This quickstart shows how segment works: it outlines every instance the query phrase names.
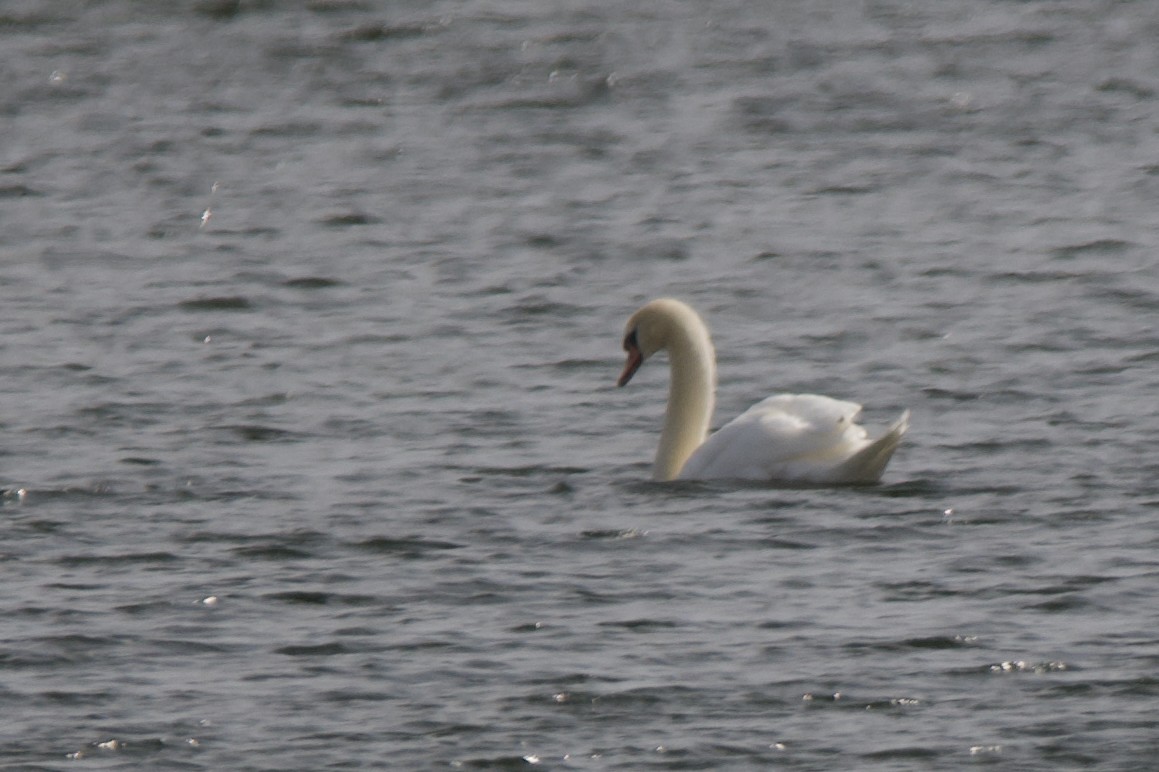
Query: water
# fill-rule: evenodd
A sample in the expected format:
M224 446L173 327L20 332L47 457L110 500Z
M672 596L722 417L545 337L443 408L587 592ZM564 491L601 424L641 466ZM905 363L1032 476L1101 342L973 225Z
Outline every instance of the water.
M1152 764L1159 659L1156 375L1159 5L1119 2L612 3L112 2L84 4L7 3L0 11L4 140L0 149L0 467L3 480L2 758L5 769L123 768L256 770L370 768L724 769L1145 768ZM879 487L783 490L759 485L657 485L646 480L661 418L666 371L654 362L618 391L622 322L644 300L669 293L699 307L713 329L722 368L717 424L773 391L813 391L864 402L870 426L911 408L914 426Z

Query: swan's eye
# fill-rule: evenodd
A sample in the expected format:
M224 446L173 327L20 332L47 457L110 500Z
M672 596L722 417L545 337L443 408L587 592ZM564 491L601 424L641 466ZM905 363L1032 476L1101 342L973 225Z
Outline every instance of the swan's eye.
M637 337L637 329L634 329L626 335L623 344L624 351L631 351L639 349Z

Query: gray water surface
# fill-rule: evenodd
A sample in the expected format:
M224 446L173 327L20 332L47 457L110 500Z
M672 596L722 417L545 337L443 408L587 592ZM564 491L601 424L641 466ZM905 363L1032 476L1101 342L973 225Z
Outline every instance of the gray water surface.
M1070 0L894 2L248 2L11 3L0 8L0 451L3 593L0 603L0 765L7 769L724 769L1139 769L1153 766L1159 674L1159 461L1159 276L1159 4ZM719 351L718 425L769 393L803 390L861 402L873 427L910 408L913 428L878 487L836 489L648 482L668 374L658 361L617 391L623 321L644 300L680 296L705 314Z

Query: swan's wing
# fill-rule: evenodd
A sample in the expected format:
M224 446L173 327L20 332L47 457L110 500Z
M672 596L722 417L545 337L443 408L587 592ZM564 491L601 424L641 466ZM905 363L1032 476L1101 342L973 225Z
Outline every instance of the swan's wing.
M834 472L833 477L835 481L854 483L872 483L878 481L909 426L909 411L905 410L882 436L871 442L844 461Z
M816 395L781 394L762 400L707 439L687 461L680 474L683 479L729 478L810 482L868 482L863 469L855 464L844 467L858 452L872 445L864 428L854 422L862 408L858 404ZM906 427L895 425L896 437L880 465L882 470ZM856 479L846 479L856 471Z

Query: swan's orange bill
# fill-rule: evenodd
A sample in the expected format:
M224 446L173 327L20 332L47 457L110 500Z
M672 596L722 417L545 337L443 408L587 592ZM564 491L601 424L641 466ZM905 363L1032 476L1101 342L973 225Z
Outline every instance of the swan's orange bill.
M621 387L628 383L643 362L643 358L638 349L631 347L628 351L628 358L624 368L616 384Z

